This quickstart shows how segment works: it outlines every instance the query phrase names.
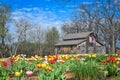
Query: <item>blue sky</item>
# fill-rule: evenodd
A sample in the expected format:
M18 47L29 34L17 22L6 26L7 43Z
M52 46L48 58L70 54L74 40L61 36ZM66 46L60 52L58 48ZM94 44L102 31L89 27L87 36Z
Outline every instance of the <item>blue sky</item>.
M74 0L68 0L70 1L66 3L66 2L63 1L65 0L55 0L57 1L53 0L0 0L0 3L8 4L12 6L12 18L16 19L25 18L26 18L35 23L36 26L40 26L44 28L56 26L54 27L57 27L59 30L61 26L64 22L70 22L71 20L71 15L73 14L74 8L75 10L73 3L74 5ZM88 4L93 0L75 0L76 2L76 4ZM13 28L10 29L13 30Z

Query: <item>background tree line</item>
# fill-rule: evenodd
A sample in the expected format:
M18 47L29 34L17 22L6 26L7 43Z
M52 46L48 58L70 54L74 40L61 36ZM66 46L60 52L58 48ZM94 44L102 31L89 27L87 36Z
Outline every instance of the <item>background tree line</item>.
M75 10L74 15L72 15L72 22L70 23L65 23L62 27L63 32L67 33L65 34L72 33L77 33L85 31L93 31L96 35L98 40L102 42L105 46L107 51L107 53L115 53L116 51L117 46L116 45L120 39L120 0L92 0L94 1L89 4L87 4L77 5L77 8Z
M19 54L27 54L25 55L29 56L37 54L41 55L54 54L54 44L58 42L56 41L59 41L59 33L56 27L53 27L45 30L39 26L35 26L35 24L26 18L16 19L18 20L12 19L11 15L12 13L11 9L13 8L9 5L4 4L0 4L0 57L6 57ZM11 26L10 27L9 23L12 23L16 29L14 33L10 33L10 30L9 30Z
M54 54L54 48L55 48L54 44L58 42L60 39L61 34L76 33L88 31L93 31L96 35L97 39L102 42L105 46L108 53L115 53L117 47L116 44L119 40L120 42L120 0L95 0L89 4L87 4L77 5L77 7L73 13L75 14L73 15L71 15L72 21L73 22L68 23L64 23L61 28L63 33L59 33L59 31L54 27L46 29L44 29L40 26L35 26L37 25L29 20L30 19L24 18L18 19L16 20L11 18L12 10L11 12L12 8L10 5L3 4L0 4L0 57L5 57L20 54L26 54L29 56L37 54L41 55ZM16 29L14 33L10 33L10 31L9 30L11 26L9 24L13 23ZM61 0L65 2L70 2L67 0Z

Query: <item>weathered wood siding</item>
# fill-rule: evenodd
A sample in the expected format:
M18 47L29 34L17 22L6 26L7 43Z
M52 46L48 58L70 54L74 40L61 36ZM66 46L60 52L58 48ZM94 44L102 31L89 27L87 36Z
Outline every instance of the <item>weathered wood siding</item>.
M74 53L72 54L76 53L76 46L63 46L59 49L58 50L59 55L60 53L64 54L62 53L68 53L66 54Z
M77 53L87 54L86 53L86 46L88 47L88 52L87 50L88 54L93 53L97 53L97 54L101 53L105 53L106 51L105 52L105 47L100 44L97 42L96 41L96 46L86 45L86 43L87 42L84 42L78 45L77 46Z

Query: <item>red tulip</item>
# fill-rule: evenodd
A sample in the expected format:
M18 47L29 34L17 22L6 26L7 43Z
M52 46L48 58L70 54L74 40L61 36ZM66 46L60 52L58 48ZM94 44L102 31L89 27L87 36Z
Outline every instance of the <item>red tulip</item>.
M106 59L104 62L105 66L107 63Z
M8 63L6 61L2 63L3 65L3 66L7 67L8 65Z
M50 60L50 64L54 64L54 60Z
M10 62L11 64L16 61L14 59L10 59Z
M116 59L113 57L109 57L108 60L110 62L116 62Z
M56 58L52 59L56 62L58 59L59 58Z

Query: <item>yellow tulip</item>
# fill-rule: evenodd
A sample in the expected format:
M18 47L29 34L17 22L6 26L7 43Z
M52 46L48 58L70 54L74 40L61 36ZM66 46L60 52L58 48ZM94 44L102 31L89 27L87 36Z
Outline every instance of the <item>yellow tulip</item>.
M14 58L18 61L19 60L19 56L17 56Z
M41 61L42 60L44 59L42 58L37 58L37 60Z
M69 60L74 61L74 59L72 58Z
M44 69L47 70L48 70L48 66L45 66Z
M81 57L81 54L77 54L77 57Z
M96 54L94 54L90 55L94 58L96 58Z
M65 59L68 60L69 58L69 56L66 56Z
M0 62L4 62L5 60L4 59L0 59Z
M20 72L15 72L15 76L18 77L19 77L23 74Z
M116 61L117 66L120 62L118 61Z
M60 59L62 59L62 56L60 55L57 57Z
M46 68L47 65L45 64L41 64L42 68Z
M91 58L92 57L89 53L88 57Z

